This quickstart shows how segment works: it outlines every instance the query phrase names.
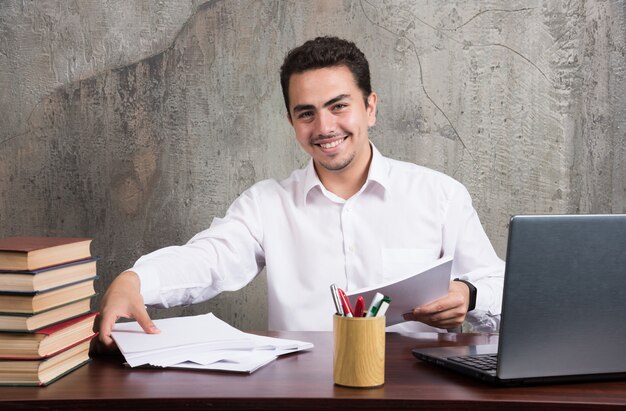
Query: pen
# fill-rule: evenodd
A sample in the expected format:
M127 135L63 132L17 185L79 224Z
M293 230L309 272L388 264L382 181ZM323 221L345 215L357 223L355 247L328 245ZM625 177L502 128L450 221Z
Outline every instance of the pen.
M338 291L339 295L342 305L344 313L344 316L349 317L353 317L353 312L348 298L344 291L340 288L338 288Z
M342 306L337 289L336 285L335 284L331 284L330 289L331 289L331 293L336 310L337 314L343 316L344 312Z
M354 313L354 317L363 317L364 315L364 300L362 296L358 296L356 301L355 304Z
M374 295L374 296L371 303L369 308L366 314L367 317L373 317L375 316L379 306L382 301L384 297L384 295L378 292Z

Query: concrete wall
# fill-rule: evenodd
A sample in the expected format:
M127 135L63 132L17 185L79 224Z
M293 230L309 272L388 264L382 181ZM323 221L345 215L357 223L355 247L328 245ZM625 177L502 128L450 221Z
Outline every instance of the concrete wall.
M330 34L354 40L370 59L374 87L379 95L378 122L370 137L384 154L443 171L467 185L486 230L500 255L504 257L509 216L520 213L626 213L625 3L621 1L477 1L208 1L86 1L45 0L34 2L11 0L0 3L0 235L69 235L94 237L93 252L100 256L98 289L102 293L113 278L141 255L162 246L183 243L222 213L241 191L262 178L283 178L307 161L286 120L277 71L287 50L314 36ZM226 294L196 306L153 312L156 317L211 311L241 329L266 328L265 280L263 274L243 291Z

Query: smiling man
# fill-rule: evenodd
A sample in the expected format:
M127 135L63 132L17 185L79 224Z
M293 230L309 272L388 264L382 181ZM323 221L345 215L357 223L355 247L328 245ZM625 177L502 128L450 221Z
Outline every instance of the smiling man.
M444 256L453 256L452 276L448 295L404 315L410 330L440 330L458 327L466 320L497 327L501 306L504 263L497 257L481 225L466 189L453 179L433 170L384 157L369 141L368 129L376 123L377 96L371 89L368 63L362 52L351 42L332 37L319 37L289 51L281 69L281 83L288 117L299 143L311 157L309 164L283 181L267 180L255 184L236 199L223 218L215 218L210 227L193 237L187 244L160 249L139 259L132 268L116 277L103 298L100 339L107 346L113 345L110 335L113 324L121 317L135 318L148 334L157 332L143 304L165 307L204 301L224 291L237 290L249 283L263 268L267 269L269 325L270 330L331 330L334 307L328 288L333 283L347 291L389 281L415 271Z
M376 94L370 92L366 97L359 89L349 68L344 65L305 71L291 75L289 81L289 119L295 131L296 138L307 153L312 157L316 172L325 188L345 199L351 198L365 183L371 157L371 150L368 137L368 128L375 124Z

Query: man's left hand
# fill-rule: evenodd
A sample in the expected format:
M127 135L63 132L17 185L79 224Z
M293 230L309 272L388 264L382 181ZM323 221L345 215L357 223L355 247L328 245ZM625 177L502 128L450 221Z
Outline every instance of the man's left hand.
M414 308L412 312L404 314L405 321L418 321L437 328L448 329L456 328L461 326L466 316L469 304L470 291L468 286L462 282L456 281L452 281L449 287L449 291L447 295L427 304Z

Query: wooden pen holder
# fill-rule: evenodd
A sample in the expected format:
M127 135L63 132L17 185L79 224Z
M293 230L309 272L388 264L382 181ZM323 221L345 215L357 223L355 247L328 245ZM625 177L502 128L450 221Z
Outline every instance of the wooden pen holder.
M342 386L368 388L382 386L385 381L385 317L370 317L352 318L334 315L333 324L333 373L334 383Z

